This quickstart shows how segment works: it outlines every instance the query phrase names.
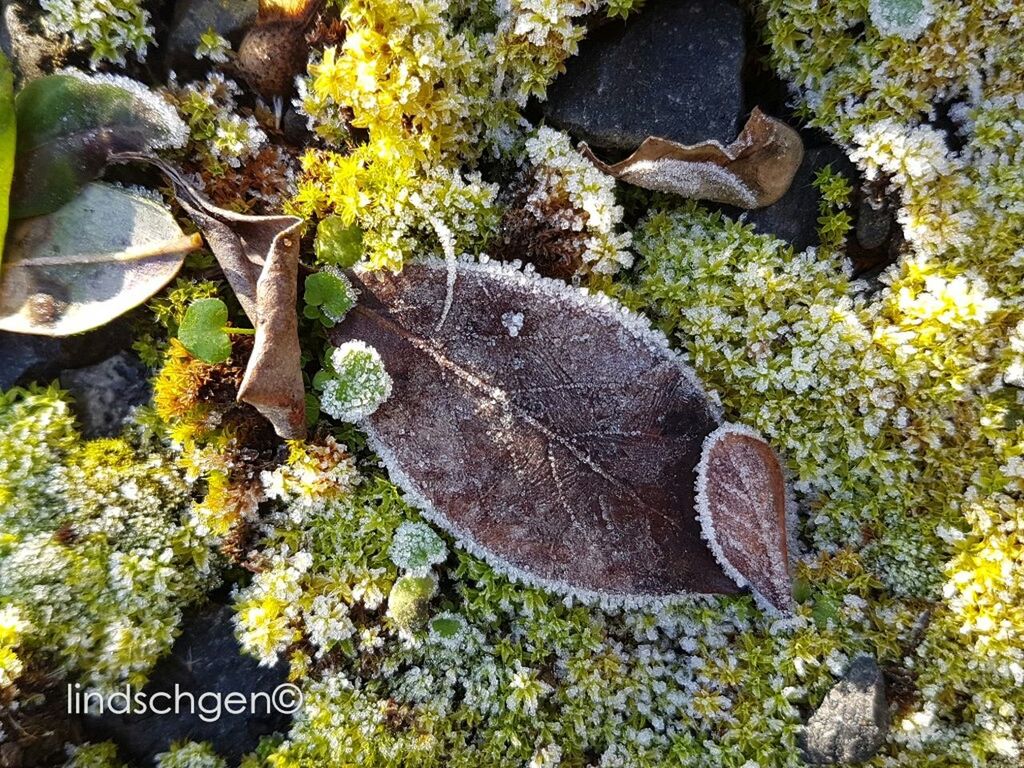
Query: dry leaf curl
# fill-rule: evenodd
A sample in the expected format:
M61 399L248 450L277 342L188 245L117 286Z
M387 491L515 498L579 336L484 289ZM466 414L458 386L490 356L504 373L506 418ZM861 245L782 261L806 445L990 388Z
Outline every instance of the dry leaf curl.
M172 184L178 202L200 229L246 314L256 328L255 343L238 396L239 401L252 405L272 423L278 435L286 439L299 439L305 436L305 394L301 368L301 353L298 334L297 291L301 219L293 216L259 216L240 214L214 206L194 189L176 168L157 158L145 154L123 153L113 157L116 162L141 161L155 165Z
M584 142L580 146L581 152L602 171L635 186L750 209L768 206L780 199L789 188L803 158L803 146L799 134L790 127L755 108L738 138L726 147L715 140L694 145L684 145L664 138L648 137L630 156L618 163L608 164L598 159Z

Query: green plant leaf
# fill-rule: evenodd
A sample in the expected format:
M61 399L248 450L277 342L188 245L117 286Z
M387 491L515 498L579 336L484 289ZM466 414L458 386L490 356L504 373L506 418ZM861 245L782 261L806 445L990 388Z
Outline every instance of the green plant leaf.
M99 177L114 152L147 151L184 144L188 129L171 106L138 82L122 77L107 75L90 76L69 70L63 73L39 78L28 83L14 101L19 127L10 211L11 218L23 218L52 212L72 199L82 185Z
M5 263L0 278L0 330L52 336L66 336L99 327L150 298L177 274L187 254L202 245L200 235L185 235L170 212L160 203L144 195L103 183L90 183L70 203L51 214L14 222L7 243Z
M6 234L9 218L10 192L15 160L16 140L16 119L14 103L14 82L13 73L6 57L0 54L0 261L2 261L3 244Z
M223 362L230 357L232 349L230 337L225 329L228 323L228 310L226 304L218 298L208 298L195 301L188 307L179 327L178 338L190 353L201 360L213 364Z
M356 303L355 291L345 277L328 271L323 271L308 276L305 281L304 299L306 304L304 315L312 319L320 319L326 327L331 327L341 320Z

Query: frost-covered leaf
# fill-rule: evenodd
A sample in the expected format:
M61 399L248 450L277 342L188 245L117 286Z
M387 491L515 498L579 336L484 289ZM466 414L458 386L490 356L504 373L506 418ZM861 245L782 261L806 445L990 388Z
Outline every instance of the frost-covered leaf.
M155 157L137 153L121 153L112 160L119 162L141 161L155 165L172 184L179 204L200 229L246 314L255 327L255 343L237 398L252 405L272 423L278 435L287 439L299 439L305 436L305 394L302 376L297 313L299 252L301 219L293 216L257 216L235 213L215 206L198 193L173 166Z
M320 403L322 409L331 416L341 421L357 422L373 414L391 394L393 382L376 350L361 341L353 340L342 344L331 352L326 367L313 382L322 393Z
M693 374L668 347L666 339L607 299L588 295L565 284L500 266L436 261L407 265L401 273L357 271L353 276L361 301L329 335L334 344L363 339L377 349L394 382L391 397L362 425L394 478L429 517L491 563L522 580L590 599L619 603L670 598L685 593L734 593L738 589L703 542L696 514L694 484L704 438L718 426L718 414Z
M759 602L783 613L792 612L792 586L789 570L787 524L787 491L783 471L777 456L767 443L747 428L726 424L710 435L704 444L697 485L698 508L703 534L722 566L740 585L749 585Z
M225 361L230 357L232 349L231 340L225 329L228 323L228 309L225 303L216 297L196 300L187 309L178 328L178 338L189 352L199 359L211 364L215 364Z
M870 0L869 12L872 23L882 34L898 36L907 40L914 40L921 35L931 22L934 10L932 0Z
M307 276L304 285L305 316L311 319L318 320L327 327L331 327L341 320L355 304L356 298L353 288L344 275L327 269Z
M786 193L803 158L803 144L796 131L755 108L743 130L734 142L724 147L717 140L689 146L658 137L647 138L634 153L620 162L610 165L598 159L585 143L580 150L601 170L625 182L648 189L678 194L690 198L712 201L749 209L771 205Z
M389 557L398 568L414 573L428 572L431 567L444 561L447 556L447 548L444 542L428 525L422 523L404 522L396 531L389 549Z
M201 246L201 238L184 234L169 211L161 203L132 191L100 183L87 184L75 199L53 213L16 222L8 236L3 268L0 274L0 330L62 337L101 326L148 299L176 275L187 253Z
M0 262L2 262L3 246L9 219L10 191L15 161L16 139L16 119L14 103L14 76L7 58L0 52Z
M11 217L22 218L52 212L72 199L83 184L99 177L114 152L147 151L184 144L188 129L171 106L140 83L124 77L109 75L86 75L71 69L61 73L31 80L18 94L16 104L18 126L16 163L11 200Z

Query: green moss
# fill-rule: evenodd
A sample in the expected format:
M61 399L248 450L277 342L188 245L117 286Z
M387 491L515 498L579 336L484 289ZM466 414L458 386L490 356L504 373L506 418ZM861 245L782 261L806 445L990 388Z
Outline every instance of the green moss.
M173 459L153 436L140 431L123 438L80 441L67 406L56 389L10 392L0 400L0 531L1 606L16 610L27 628L22 634L19 652L27 661L74 673L88 683L102 687L125 681L139 684L159 655L171 647L184 605L201 597L217 578L207 542L195 532L189 519L190 490Z

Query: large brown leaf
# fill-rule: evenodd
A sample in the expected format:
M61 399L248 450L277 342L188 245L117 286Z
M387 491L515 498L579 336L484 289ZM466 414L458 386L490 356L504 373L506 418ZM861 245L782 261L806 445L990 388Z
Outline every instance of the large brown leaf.
M726 147L715 141L692 145L685 145L664 138L648 137L626 160L610 165L597 158L584 142L580 149L600 170L628 183L648 189L678 194L686 197L723 203L749 209L772 205L787 191L803 158L803 145L798 133L783 123L765 115L755 108L743 130L734 142Z
M792 610L792 595L788 561L787 510L788 498L784 475L778 459L771 447L752 431L741 426L727 424L712 433L705 442L697 486L698 508L704 536L726 571L741 585L749 585L758 601L782 612Z
M236 213L214 206L189 184L176 168L157 158L145 154L123 153L113 157L117 162L140 161L155 165L172 184L178 202L200 229L246 314L256 329L254 347L238 395L239 400L254 406L272 423L278 435L288 440L305 437L305 394L300 361L301 353L298 335L297 290L301 219L293 216L255 216Z
M685 593L736 593L737 587L702 540L695 507L696 470L705 438L719 425L717 412L693 374L646 323L606 299L588 295L561 282L525 274L506 266L432 261L407 266L400 274L361 271L352 276L361 292L360 303L332 333L333 344L360 338L377 348L395 384L391 397L363 425L394 479L430 517L492 563L523 580L582 597L619 603L668 598Z

